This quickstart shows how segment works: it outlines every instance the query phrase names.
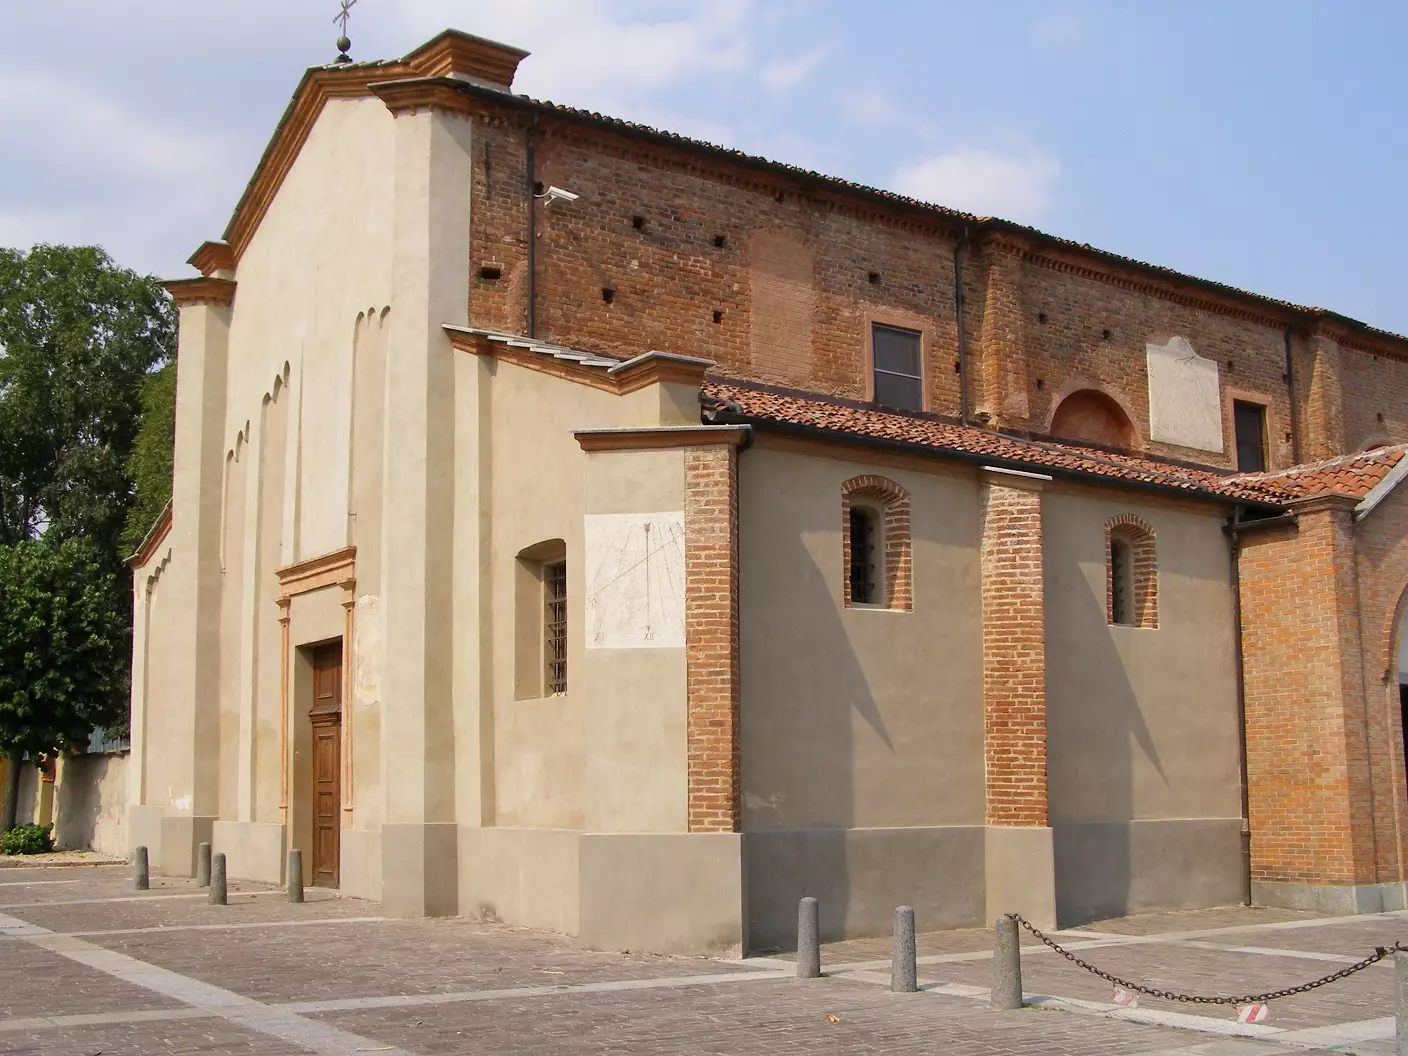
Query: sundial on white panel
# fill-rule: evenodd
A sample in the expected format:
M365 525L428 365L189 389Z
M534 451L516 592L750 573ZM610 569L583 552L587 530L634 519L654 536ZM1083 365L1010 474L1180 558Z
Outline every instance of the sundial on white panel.
M597 649L682 647L684 643L684 517L682 511L652 513L587 515L584 519L586 574L586 648Z

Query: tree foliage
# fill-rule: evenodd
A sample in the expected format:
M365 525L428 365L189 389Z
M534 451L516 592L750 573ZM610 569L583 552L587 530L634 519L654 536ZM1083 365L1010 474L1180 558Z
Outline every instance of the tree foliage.
M175 423L176 366L169 362L147 378L141 396L142 412L140 429L127 467L134 484L134 495L121 541L122 551L129 554L137 550L171 498Z
M92 541L71 538L56 544L47 540L28 540L0 547L0 713L0 750L13 758L23 751L35 757L87 742L93 727L121 724L127 708L130 628L124 591Z
M100 248L38 245L28 252L0 248L0 544L44 536L57 540L80 537L91 540L107 567L120 567L120 540L134 492L127 469L140 424L142 390L150 374L175 357L175 318L170 301L157 280L117 267Z

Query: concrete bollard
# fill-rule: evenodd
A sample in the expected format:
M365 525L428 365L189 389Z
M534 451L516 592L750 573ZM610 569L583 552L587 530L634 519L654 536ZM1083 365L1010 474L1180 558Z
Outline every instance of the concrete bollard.
M225 853L215 853L212 857L212 863L209 894L209 903L213 905L227 905L227 881L226 858Z
M287 893L288 901L295 903L304 903L304 895L302 858L300 849L290 849L287 855Z
M198 887L209 887L211 880L211 858L212 848L210 843L202 842L198 845L196 867L196 882Z
M1396 1028L1396 1056L1408 1056L1408 952L1395 952L1396 975L1397 979L1395 1012Z
M133 860L133 881L135 890L149 890L149 866L148 849L144 846L134 847Z
M812 979L821 977L818 917L818 902L816 898L808 896L800 899L798 915L797 954L797 978L802 979Z
M1017 920L1004 915L995 922L996 941L992 969L991 1008L995 1010L1020 1009L1023 1005L1023 990L1021 976L1019 930Z
M918 991L916 952L915 915L912 907L902 906L895 909L892 954L892 972L891 991L897 993L912 993Z

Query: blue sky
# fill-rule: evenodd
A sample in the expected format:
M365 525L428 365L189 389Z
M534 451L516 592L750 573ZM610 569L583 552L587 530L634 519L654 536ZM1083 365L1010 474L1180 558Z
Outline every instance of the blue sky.
M974 212L1008 217L1095 246L1289 300L1326 307L1408 334L1408 304L1399 252L1408 234L1408 82L1401 73L1408 4L1248 0L1233 2L930 2L810 0L358 0L350 30L356 59L400 55L448 25L532 50L519 71L518 91L643 122ZM98 242L123 264L169 277L189 273L183 261L203 239L217 237L304 68L335 56L332 0L0 0L0 246L47 241Z

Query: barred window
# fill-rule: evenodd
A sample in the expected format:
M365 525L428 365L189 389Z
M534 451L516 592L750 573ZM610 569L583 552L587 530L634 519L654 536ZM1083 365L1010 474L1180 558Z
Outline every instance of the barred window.
M1134 607L1132 593L1133 584L1131 547L1124 539L1112 538L1110 544L1111 608L1111 622L1115 624L1132 624Z
M849 510L850 526L850 563L849 568L852 604L872 604L876 602L875 551L875 517L872 511L863 507L853 505Z
M543 577L545 606L544 621L545 686L549 694L565 693L567 688L567 570L565 561L546 564L543 568Z
M1152 526L1134 514L1120 514L1110 519L1105 526L1106 546L1107 621L1112 625L1149 629L1158 628L1158 573L1156 543Z

